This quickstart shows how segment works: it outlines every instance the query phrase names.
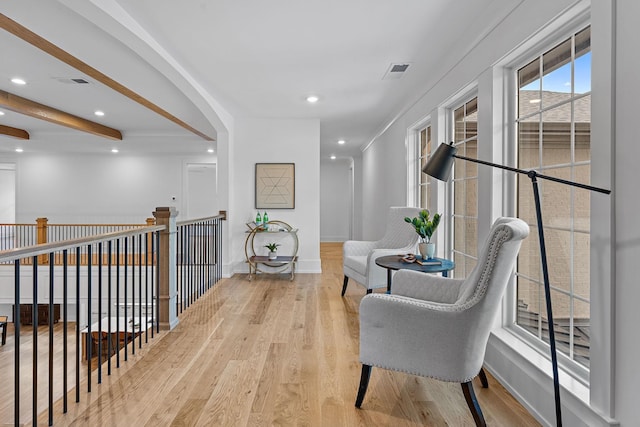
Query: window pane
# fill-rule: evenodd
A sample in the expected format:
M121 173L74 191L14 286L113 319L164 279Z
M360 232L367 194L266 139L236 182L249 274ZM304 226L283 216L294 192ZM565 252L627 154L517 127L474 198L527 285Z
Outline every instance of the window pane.
M540 59L536 58L528 64L521 68L518 73L518 87L520 91L540 91Z
M590 159L591 122L591 95L586 96L578 99L574 102L575 152L575 162L589 161Z
M540 115L536 115L518 124L518 133L519 137L518 152L518 163L520 168L528 169L537 168L540 166L539 137L540 119Z
M420 198L421 204L420 202L420 207L426 209L427 207L427 199L428 201L427 194L427 187L426 185L422 185L421 187L420 185Z
M566 295L552 290L551 295L553 311L556 347L558 351L570 357L571 333L571 328L570 321L571 313L570 298ZM549 334L547 329L544 325L547 322L546 309L543 315L543 338L545 336L545 342L549 342L548 339Z
M464 161L460 163L465 167L465 178L477 178L478 174L478 164L473 162L468 161ZM468 142L464 145L465 149L464 152L464 156L472 158L477 158L477 141L473 140Z
M542 59L543 63L542 96L542 109L561 101L561 94L565 93L570 95L572 91L571 86L571 39L569 39L543 55Z
M588 301L590 300L590 288L589 284L590 262L590 237L588 234L578 233L574 233L574 241L575 255L573 260L574 280L574 294Z
M465 270L465 257L461 254L455 251L454 255L455 269L452 271L453 273L452 277L457 278L464 278L468 275L467 274Z
M517 283L517 323L526 330L538 338L538 331L540 319L540 310L542 297L541 292L541 287L537 284L519 276Z
M418 132L419 144L419 158L416 172L418 175L417 179L419 186L418 190L419 206L422 208L428 208L428 191L430 180L430 178L425 174L421 172L426 163L428 162L431 150L431 126L427 126Z
M465 180L457 180L453 182L454 189L453 187L454 195L454 215L458 215L462 216L465 212L465 202L466 198L465 191Z
M573 348L574 352L574 359L579 363L589 368L590 364L589 356L590 348L590 304L578 300L574 300L574 325L573 330L574 344Z
M571 232L545 227L545 241L547 252L547 256L550 285L555 288L561 289L567 291L571 291L571 284L572 280L571 275L572 243Z
M547 111L542 114L543 128L543 147L542 152L543 166L566 164L570 163L572 158L571 147L571 103L567 103Z
M454 111L454 142L461 142L464 138L464 107L460 107Z
M574 36L575 38L575 51L574 80L574 92L578 94L589 92L591 91L591 66L590 33L590 26Z
M473 218L466 218L465 221L465 253L472 257L477 258L477 220ZM472 266L466 270L468 274L475 265L475 260L471 259L469 260L473 262L467 262L467 267Z
M530 229L529 237L523 241L521 247L518 258L517 269L518 273L538 283L542 283L541 261L540 257L539 242L537 231L537 227L533 226Z

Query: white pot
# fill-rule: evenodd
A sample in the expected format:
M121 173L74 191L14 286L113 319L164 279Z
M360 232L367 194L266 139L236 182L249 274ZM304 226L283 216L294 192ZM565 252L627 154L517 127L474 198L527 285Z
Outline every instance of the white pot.
M436 247L435 243L427 243L426 246L426 251L427 259L431 259L434 258Z
M271 260L275 260L277 257L277 252L275 251L270 251L268 255L268 259Z
M435 253L435 243L419 243L419 251L423 259L430 259L434 257Z

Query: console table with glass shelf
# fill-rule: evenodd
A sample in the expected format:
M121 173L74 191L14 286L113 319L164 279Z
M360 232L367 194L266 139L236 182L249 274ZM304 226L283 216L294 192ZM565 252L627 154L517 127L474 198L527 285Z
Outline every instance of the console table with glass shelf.
M273 220L266 223L258 225L254 223L247 223L248 228L247 235L245 242L245 253L246 261L249 266L249 280L259 272L271 274L277 274L290 271L290 280L294 279L296 265L297 261L298 243L297 229L282 221L277 220ZM278 255L275 259L271 259L267 256L268 251L264 246L269 243L275 243L279 244Z

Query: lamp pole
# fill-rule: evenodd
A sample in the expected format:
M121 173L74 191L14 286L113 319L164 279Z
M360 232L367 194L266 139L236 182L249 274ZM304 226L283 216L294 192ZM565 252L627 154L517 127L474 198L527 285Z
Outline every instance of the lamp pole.
M546 250L539 192L538 179L543 179L610 195L610 190L604 189L541 174L533 170L524 170L472 158L457 155L453 142L448 145L443 143L436 150L427 164L423 167L423 172L440 180L447 181L453 164L453 158L464 160L505 170L528 176L532 184L535 203L537 224L546 303L553 377L556 415L556 427L562 427L560 390L554 326Z
M600 188L545 175L540 174L533 170L523 170L476 159L453 154L452 157L510 171L528 176L532 183L535 205L540 251L544 285L549 334L550 348L552 366L555 402L556 422L557 427L562 427L561 405L559 379L554 326L547 258L539 191L538 184L538 178L544 179L589 190L606 194L610 194L610 190Z

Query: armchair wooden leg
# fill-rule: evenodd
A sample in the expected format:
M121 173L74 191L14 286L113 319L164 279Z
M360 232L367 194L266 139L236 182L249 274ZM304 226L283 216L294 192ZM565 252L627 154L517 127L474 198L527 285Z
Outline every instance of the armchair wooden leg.
M348 278L345 274L343 282L343 286L341 296L344 296L345 294L348 282Z
M482 367L479 373L480 380L483 388L488 388L488 381L485 372L483 368Z
M465 399L471 412L477 427L486 427L486 423L485 421L480 407L474 392L472 383L470 380L469 382L461 383L462 388Z
M355 407L360 408L368 387L369 381L372 368L370 365L362 364L362 370L360 383L356 400Z

